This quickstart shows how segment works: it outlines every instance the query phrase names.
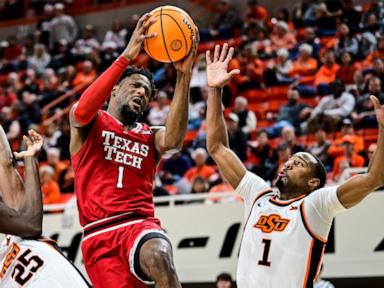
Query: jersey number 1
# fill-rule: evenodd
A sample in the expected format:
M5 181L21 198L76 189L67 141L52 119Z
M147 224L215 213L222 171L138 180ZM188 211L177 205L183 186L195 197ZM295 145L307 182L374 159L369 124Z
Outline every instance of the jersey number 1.
M124 168L123 166L119 166L118 169L118 176L117 183L116 187L119 188L123 188L123 180L124 172Z
M262 243L264 243L264 248L263 255L261 261L260 259L258 263L259 265L268 266L268 268L271 264L272 263L268 261L269 252L270 250L271 240L269 239L262 239Z

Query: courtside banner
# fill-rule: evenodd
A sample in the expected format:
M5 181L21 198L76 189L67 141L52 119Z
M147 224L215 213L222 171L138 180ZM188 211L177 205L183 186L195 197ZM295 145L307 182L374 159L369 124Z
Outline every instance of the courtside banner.
M242 234L243 204L239 202L235 202L231 196L224 197L225 202L213 204L203 203L205 196L201 196L201 203L185 204L185 203L197 201L186 196L181 199L172 197L160 198L167 206L156 206L156 214L160 219L173 244L175 264L181 281L185 283L192 282L213 282L218 274L224 271L236 276L236 266ZM337 216L331 231L324 258L324 268L323 277L336 278L365 277L384 277L384 192L375 192L368 196L364 201L353 208ZM56 212L44 215L44 234L56 240L63 249L64 253L84 272L80 247L82 236L82 231L78 222L77 211L73 202L67 206L65 212L57 212L59 207L45 207Z

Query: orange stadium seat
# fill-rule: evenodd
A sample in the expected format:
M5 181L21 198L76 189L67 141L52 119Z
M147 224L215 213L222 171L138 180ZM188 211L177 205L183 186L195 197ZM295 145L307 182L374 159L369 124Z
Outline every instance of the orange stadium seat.
M243 92L243 96L247 98L249 103L261 102L265 100L268 94L266 90L262 89L250 89Z

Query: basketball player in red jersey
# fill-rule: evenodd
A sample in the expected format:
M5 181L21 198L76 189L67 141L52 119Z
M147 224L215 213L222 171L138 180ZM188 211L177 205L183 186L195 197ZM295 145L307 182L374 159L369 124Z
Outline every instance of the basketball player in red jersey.
M71 133L70 149L75 176L75 189L77 197L80 222L84 229L82 248L86 270L95 288L104 287L130 287L135 288L146 287L145 284L155 282L157 287L181 287L173 265L171 244L162 230L158 219L154 218L154 207L152 193L152 184L158 159L168 151L181 148L186 130L189 98L189 86L192 68L198 45L198 36L194 37L191 52L185 59L173 64L177 72L177 77L174 95L165 129L155 129L136 121L146 108L155 91L151 73L147 70L127 66L140 52L143 40L157 35L145 35L146 28L157 20L147 20L151 17L148 13L139 20L126 49L118 59L86 90L70 111ZM100 111L106 99L110 99L107 111Z

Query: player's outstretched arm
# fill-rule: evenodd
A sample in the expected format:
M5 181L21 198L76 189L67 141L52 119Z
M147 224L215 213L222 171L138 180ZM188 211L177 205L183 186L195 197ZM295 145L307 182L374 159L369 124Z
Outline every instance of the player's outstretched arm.
M20 199L24 197L24 185L23 181L21 177L15 168L15 163L11 148L4 130L0 124L0 190L2 193L2 198L5 204L11 207L16 207L17 203L19 203Z
M42 231L42 220L43 212L41 188L38 169L37 156L42 147L43 139L38 133L32 130L28 130L28 135L23 138L27 146L27 150L20 153L14 153L17 160L23 159L25 167L25 193L23 197L15 208L10 207L4 203L0 203L0 232L2 233L15 235L23 237L33 237L40 236Z
M135 59L140 52L142 44L145 39L156 37L156 33L145 35L145 32L150 25L156 21L156 17L147 21L150 18L151 14L147 13L140 18L126 48L120 57L103 73L87 88L80 98L79 102L73 108L71 111L71 125L75 127L83 127L90 123L95 117L105 102L110 96L113 89L118 80L128 65L129 61Z
M165 129L160 130L156 133L155 140L156 149L159 153L161 155L170 150L178 150L182 147L187 128L188 116L189 95L189 91L192 69L196 57L199 41L199 33L196 27L193 39L193 46L187 57L178 62L174 63L174 66L177 72L177 76L174 95L173 98L168 115Z
M209 51L206 52L207 72L209 91L207 106L207 116L206 120L207 132L207 146L209 154L212 156L226 180L230 183L232 187L236 188L239 184L246 172L246 168L234 152L230 150L228 143L228 137L222 109L222 89L231 79L235 75L241 72L237 69L227 72L228 64L233 55L234 49L232 48L228 49L228 45L224 43L220 53L220 46L216 45L213 57L212 59Z
M384 155L384 104L382 107L375 96L370 96L371 100L373 103L379 128L378 140L377 145L377 149L369 164L368 172L366 174L354 176L338 187L337 194L340 201L344 207L349 208L357 204L371 192L384 185L384 171L383 167Z

